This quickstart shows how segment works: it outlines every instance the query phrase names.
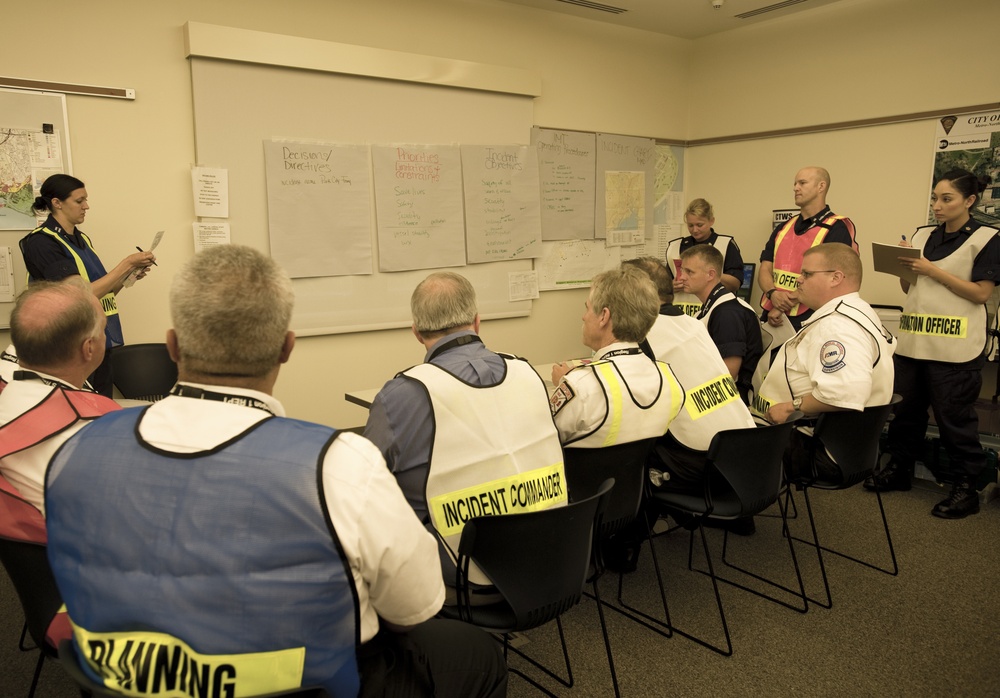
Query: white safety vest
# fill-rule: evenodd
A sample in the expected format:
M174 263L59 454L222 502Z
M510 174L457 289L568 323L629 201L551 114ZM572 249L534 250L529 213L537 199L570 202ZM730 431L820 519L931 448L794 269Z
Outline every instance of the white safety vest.
M958 363L971 361L984 352L987 344L987 306L959 297L928 276L919 275L916 283L911 285L905 301L899 327L899 353L910 358ZM998 232L995 228L980 226L960 247L943 259L932 262L939 268L963 280L970 281L975 258ZM922 250L934 228L929 226L916 231L912 238L912 245Z
M561 446L549 407L544 383L527 361L502 355L507 365L507 372L502 382L493 386L472 386L432 363L420 364L402 373L426 386L433 410L434 433L428 477L425 492L431 521L453 561L457 561L457 550L465 523L472 517L536 511L566 504L567 494ZM475 584L491 584L484 574L473 566L468 577Z
M682 310L686 315L695 316L700 311L702 304L698 297L693 294L675 291L672 304ZM676 238L670 241L666 253L666 265L672 279L676 279L681 257L681 242L691 236ZM733 238L729 236L716 234L716 239L713 245L725 258L729 245Z
M723 430L754 427L755 423L747 407L743 402L735 383L716 346L702 323L692 317L659 315L647 337L647 342L658 360L668 363L685 389L684 407L670 424L668 432L685 447L699 451L707 451L714 435Z
M871 391L864 406L884 405L890 402L892 397L894 371L891 357L895 348L892 336L879 322L873 311L867 312L863 306L856 307L844 299L838 302L830 302L820 309L804 324L797 334L782 345L758 392L754 395L751 407L752 413L764 418L772 405L791 401L794 397L812 393L813 385L808 375L789 377L787 370L787 352L796 350L825 319L835 314L848 318L856 323L860 329L872 337L879 347L871 378ZM816 361L821 361L817 347ZM837 375L834 371L832 375L836 380Z
M600 448L664 435L670 423L675 419L683 404L683 389L669 366L661 361L652 362L658 369L659 386L654 398L647 404L640 404L636 399L619 367L611 359L602 359L574 369L573 371L592 371L603 390L607 407L605 418L594 431L578 439L564 444L576 448Z
M707 328L709 324L709 320L713 312L721 305L725 303L734 301L742 305L752 313L756 318L757 312L747 302L731 293L727 291L724 295L720 296L712 305L704 316L699 319Z

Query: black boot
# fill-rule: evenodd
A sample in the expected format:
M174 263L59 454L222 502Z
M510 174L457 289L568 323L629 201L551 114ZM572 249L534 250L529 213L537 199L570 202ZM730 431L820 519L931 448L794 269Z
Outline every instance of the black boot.
M875 473L864 482L864 489L871 491L877 490L882 492L893 491L909 491L912 487L912 480L914 472L914 465L905 466L891 457L881 470Z
M931 513L937 517L949 519L960 519L979 512L980 508L978 492L972 483L967 479L962 479L954 484L950 495L935 506Z

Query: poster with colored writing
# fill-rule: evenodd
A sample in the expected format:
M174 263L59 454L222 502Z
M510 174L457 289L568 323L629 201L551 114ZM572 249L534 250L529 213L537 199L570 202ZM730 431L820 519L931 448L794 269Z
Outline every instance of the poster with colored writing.
M652 139L601 134L597 134L597 146L596 237L607 238L609 245L628 245L641 244L643 239L652 236L653 208L655 197L655 168L657 161L656 142Z
M372 146L380 272L461 266L465 264L464 218L462 204L461 156L457 146L433 145Z
M295 278L373 274L371 233L369 158L367 145L344 145L284 140L264 140L264 145L268 214L268 230L271 255Z
M464 144L461 148L466 214L467 255L469 264L536 257L540 255L541 227L539 212L539 186L537 150L532 146L504 145L477 146Z
M540 210L543 240L593 239L595 227L596 157L596 134L562 131L532 127L531 141L538 151L540 190Z

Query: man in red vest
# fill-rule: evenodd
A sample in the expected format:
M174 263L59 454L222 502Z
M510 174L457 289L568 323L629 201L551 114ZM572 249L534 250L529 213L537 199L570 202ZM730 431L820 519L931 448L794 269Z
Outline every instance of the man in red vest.
M855 238L855 226L848 217L834 215L825 201L831 184L829 172L824 168L812 166L798 170L793 185L795 203L800 209L800 214L775 227L760 257L760 269L758 283L762 291L761 305L764 310L761 319L776 327L782 325L787 317L796 332L813 311L799 302L797 284L805 251L819 244L837 242L849 245L857 252L858 248Z
M102 361L105 354L104 330L106 319L102 307L86 283L76 276L61 282L34 281L18 298L11 316L11 336L20 363L11 374L12 380L0 394L0 495L7 494L31 505L43 513L43 486L46 467L51 456L68 438L94 418L120 408L113 400L83 389L86 379Z

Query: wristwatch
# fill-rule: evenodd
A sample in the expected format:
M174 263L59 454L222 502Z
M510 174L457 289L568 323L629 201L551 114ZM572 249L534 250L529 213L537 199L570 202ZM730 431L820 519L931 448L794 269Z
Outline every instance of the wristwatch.
M770 300L772 295L777 289L776 287L765 292L764 295L768 300Z
M801 409L803 398L801 397L797 397L792 400L791 405L792 403L793 410L797 411L801 411Z

